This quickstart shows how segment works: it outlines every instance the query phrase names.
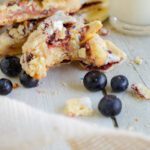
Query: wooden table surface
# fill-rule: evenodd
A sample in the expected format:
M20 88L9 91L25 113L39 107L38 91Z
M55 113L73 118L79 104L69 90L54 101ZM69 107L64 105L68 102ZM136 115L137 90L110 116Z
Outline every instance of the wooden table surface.
M97 111L97 107L98 103L102 97L102 93L100 92L93 93L89 92L84 88L82 83L82 79L86 72L86 71L80 69L77 64L72 64L70 65L64 65L54 69L51 69L48 74L47 78L43 79L40 83L39 87L32 89L26 89L21 87L13 91L8 97L15 98L19 101L22 101L36 108L49 113L56 113L63 114L62 111L65 101L71 98L83 97L87 96L91 98L95 112L95 116L89 117L77 118L86 121L92 124L95 123L101 126L104 126L110 128L114 128L112 120L104 117ZM143 37L124 35L117 32L113 30L108 26L106 27L111 30L110 35L106 36L105 38L112 40L116 45L125 51L128 56L128 60L124 63L113 70L107 73L106 74L108 78L109 84L111 79L115 75L122 74L127 76L130 82L130 86L133 83L142 83L149 87L150 87L150 37ZM123 104L123 108L121 114L117 118L118 123L120 128L141 132L146 134L150 134L150 101L139 100L132 96L130 88L127 90L129 91L116 95L121 99ZM134 60L137 55L143 58L143 62L140 66L130 62ZM19 82L18 79L13 79L14 82ZM5 76L1 73L1 77ZM108 84L108 92L110 89Z

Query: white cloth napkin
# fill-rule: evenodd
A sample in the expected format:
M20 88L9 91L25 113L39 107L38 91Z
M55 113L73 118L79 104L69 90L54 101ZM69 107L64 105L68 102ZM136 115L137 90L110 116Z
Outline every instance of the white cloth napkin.
M88 124L81 122L76 119L73 119L53 114L48 114L35 109L23 103L21 103L15 100L9 99L5 97L0 97L0 150L150 150L150 139L146 137L137 134L129 133L125 131L106 129L98 127L94 125L92 126Z

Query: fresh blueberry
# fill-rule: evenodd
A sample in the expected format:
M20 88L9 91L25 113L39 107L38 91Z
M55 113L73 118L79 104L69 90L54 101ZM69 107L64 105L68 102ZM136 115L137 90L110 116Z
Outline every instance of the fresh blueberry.
M0 95L8 95L12 90L13 86L11 81L7 79L2 78L1 80L0 78Z
M27 88L32 88L38 86L38 82L40 81L33 78L28 75L23 71L20 73L19 79L20 77L20 81L23 86Z
M91 71L87 73L84 77L83 81L84 85L89 91L94 91L92 92L97 91L103 90L106 86L107 82L107 78L106 78L105 74L98 71Z
M111 86L113 91L116 92L122 92L126 90L128 88L129 84L128 80L125 76L121 75L119 75L114 77L113 77L111 81Z
M20 59L17 57L6 57L2 59L0 63L0 67L3 73L10 77L16 77L21 71Z
M118 115L121 111L122 107L122 103L121 103L120 99L113 95L107 95L103 97L100 102L98 106L99 111L105 116L108 117L112 117Z

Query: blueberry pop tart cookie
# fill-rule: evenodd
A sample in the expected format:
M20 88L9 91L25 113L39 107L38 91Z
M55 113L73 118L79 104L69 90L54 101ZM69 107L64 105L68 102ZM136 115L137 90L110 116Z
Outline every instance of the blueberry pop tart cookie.
M38 20L29 20L31 21L26 21L22 23L17 23L13 25L12 25L6 29L6 31L1 34L0 37L0 56L7 56L16 55L21 53L22 46L25 42L30 33L35 29L36 29L37 26L40 21L41 20L36 21Z
M36 20L25 21L21 23L15 23L15 24L10 26L4 33L0 35L0 56L11 55L16 55L21 53L22 47L28 36L35 28L36 30L37 25L40 21L42 19L38 20L40 19ZM83 5L80 10L75 13L74 16L80 20L84 20L85 22L89 22L93 21L98 20L102 21L107 18L108 15L107 10L107 0L100 1L91 0L93 1L86 0L81 2L84 4Z
M32 77L39 79L46 77L48 69L59 65L65 62L77 61L81 63L85 68L97 68L101 70L107 70L111 67L123 61L126 57L125 53L115 46L112 42L103 40L97 33L100 29L102 25L100 21L96 21L86 24L79 22L73 17L67 15L62 12L57 12L56 14L48 18L41 22L35 31L31 33L28 39L22 47L23 53L21 57L21 63L22 67L25 71L28 74Z
M86 21L84 22L89 22L97 20L103 21L107 19L108 17L108 0L90 0L85 1L81 8L80 9L80 10L75 13L75 16L83 18Z
M12 24L18 22L22 22L28 20L42 18L46 17L51 15L58 10L62 10L66 12L71 12L69 13L75 12L80 8L82 4L81 4L80 0L10 0L6 2L5 2L0 5L0 26L2 26Z

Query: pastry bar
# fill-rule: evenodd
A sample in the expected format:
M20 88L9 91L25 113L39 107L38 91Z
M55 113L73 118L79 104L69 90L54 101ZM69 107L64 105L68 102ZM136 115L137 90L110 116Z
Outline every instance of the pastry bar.
M12 25L8 28L7 28L5 32L3 32L0 36L0 56L6 56L10 55L8 56L16 55L21 53L22 46L31 32L35 29L36 29L38 22L41 22L38 20L39 21L35 20L31 20L29 21L25 21L22 23L17 23L13 25Z
M51 15L58 10L63 10L63 11L71 13L71 12L75 12L80 8L82 4L81 4L80 0L42 0L12 0L5 2L1 5L0 6L0 26L12 24L16 22L20 22L25 21L31 19L36 19L46 17Z

